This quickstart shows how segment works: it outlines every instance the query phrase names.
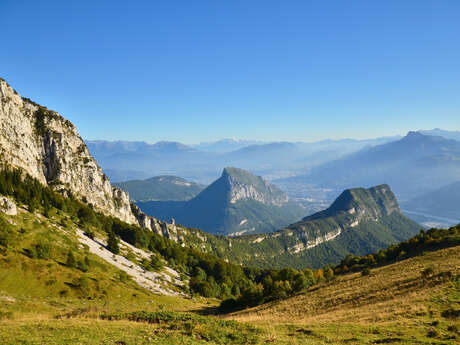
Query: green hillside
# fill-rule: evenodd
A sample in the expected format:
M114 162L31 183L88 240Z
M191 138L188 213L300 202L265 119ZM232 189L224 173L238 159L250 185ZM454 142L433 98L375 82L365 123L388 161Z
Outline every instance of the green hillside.
M201 192L205 187L204 185L188 181L182 178L174 176L157 176L143 180L132 180L113 184L128 192L132 201L183 201L191 199Z

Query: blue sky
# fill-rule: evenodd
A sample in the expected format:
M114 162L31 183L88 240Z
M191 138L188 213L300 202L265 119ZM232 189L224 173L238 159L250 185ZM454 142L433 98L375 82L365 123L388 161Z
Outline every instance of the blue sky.
M85 139L158 140L174 140L191 143L229 137L263 140L314 140L345 137L364 138L404 133L409 130L435 128L460 130L460 0L408 1L250 1L40 1L0 0L0 20L2 28L0 75L23 95L59 112L75 124Z

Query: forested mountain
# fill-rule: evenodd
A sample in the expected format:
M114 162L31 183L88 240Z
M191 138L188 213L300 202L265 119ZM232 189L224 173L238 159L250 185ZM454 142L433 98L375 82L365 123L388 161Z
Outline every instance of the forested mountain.
M188 200L194 197L203 190L206 186L174 176L157 176L142 180L132 180L113 184L128 192L132 201L183 201Z

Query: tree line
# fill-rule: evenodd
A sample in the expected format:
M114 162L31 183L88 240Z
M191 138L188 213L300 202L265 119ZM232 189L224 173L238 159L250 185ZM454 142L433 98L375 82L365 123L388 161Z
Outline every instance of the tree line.
M422 229L419 234L406 241L393 245L381 250L376 253L362 256L355 256L352 254L347 255L334 269L336 274L361 271L389 264L401 260L423 254L425 252L432 251L455 246L460 245L460 225L446 229L439 229L433 228L426 231Z

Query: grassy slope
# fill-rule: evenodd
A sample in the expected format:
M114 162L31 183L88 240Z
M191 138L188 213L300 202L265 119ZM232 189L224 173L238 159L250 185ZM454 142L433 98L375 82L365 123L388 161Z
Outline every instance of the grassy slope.
M338 277L335 281L282 301L274 302L227 316L235 320L254 323L260 327L272 329L279 339L296 338L299 344L359 344L380 343L403 344L458 344L460 340L460 318L448 318L441 316L442 312L449 309L460 310L460 246L437 251L373 270L369 276L362 276L357 273ZM428 267L434 267L434 276L425 280L421 278L421 272ZM455 278L448 278L451 273Z
M153 295L130 281L121 281L117 270L95 256L89 255L91 263L89 272L85 273L64 266L67 251L78 246L72 230L64 232L56 227L53 221L22 211L18 217L0 216L4 221L16 223L8 226L14 236L7 250L0 253L0 324L1 344L137 344L263 344L269 342L280 344L367 344L373 341L386 341L393 339L393 343L416 344L455 344L459 339L452 326L460 327L458 319L447 319L440 316L441 312L449 308L460 309L459 283L455 286L447 280L433 279L423 283L419 273L428 266L433 266L436 273L451 271L459 275L460 259L460 246L439 251L374 270L370 276L364 277L354 274L339 277L336 281L287 300L231 315L227 318L243 322L229 322L211 317L196 316L194 312L213 305L213 301L186 299ZM48 259L31 259L23 254L23 250L39 240L52 243L52 256ZM129 313L135 311L157 312L168 311L166 315L177 319L155 322L133 322ZM90 283L87 293L72 285L80 276L88 276ZM76 251L77 259L84 253L84 247ZM115 320L100 319L107 314L112 315ZM434 338L426 336L431 331L436 333ZM57 221L62 221L58 215L53 217Z
M0 225L3 235L8 234L7 241L3 236L0 248L0 344L153 344L250 344L259 343L263 332L250 325L198 315L194 311L216 306L216 300L190 299L155 295L137 285L129 279L121 278L120 271L86 250L78 241L75 232L75 224L62 213L51 212L49 219L20 209L18 216L7 216L0 212ZM65 266L69 250L73 250L77 261L88 255L90 263L88 272ZM32 258L25 254L38 243L46 243L50 248L50 254L43 258ZM138 322L128 321L140 314L146 317ZM61 227L61 223L66 223L65 229ZM81 286L82 278L87 282Z
M111 310L133 310L152 304L152 310L157 310L160 304L174 310L181 310L198 307L195 302L178 298L154 295L124 276L121 271L107 263L97 256L90 253L78 241L72 225L68 221L66 230L61 230L59 226L62 218L56 215L50 219L41 216L33 215L21 209L18 216L6 216L0 213L0 226L7 226L11 236L7 250L0 250L0 295L4 296L0 301L7 300L10 296L16 301L12 304L7 303L0 308L3 312L24 313L31 311L35 314L46 314L60 312L66 312L77 307L105 306ZM49 258L43 259L31 258L26 255L26 250L38 242L50 244L51 252ZM83 260L86 255L89 259L90 265L88 272L66 266L67 256L71 249L77 260ZM78 284L81 277L89 283L83 288Z

